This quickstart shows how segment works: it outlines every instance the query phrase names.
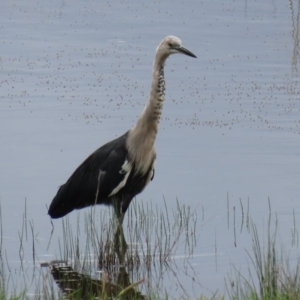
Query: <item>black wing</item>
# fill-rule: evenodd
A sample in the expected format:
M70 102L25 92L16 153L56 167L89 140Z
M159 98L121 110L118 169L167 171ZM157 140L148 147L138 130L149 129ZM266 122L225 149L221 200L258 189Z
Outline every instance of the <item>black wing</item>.
M48 213L52 218L59 218L64 216L73 210L78 209L95 204L111 204L109 197L112 192L118 187L120 183L128 177L127 172L121 169L127 159L127 153L126 144L127 132L124 135L102 146L93 153L77 168L65 184L60 187L50 206Z

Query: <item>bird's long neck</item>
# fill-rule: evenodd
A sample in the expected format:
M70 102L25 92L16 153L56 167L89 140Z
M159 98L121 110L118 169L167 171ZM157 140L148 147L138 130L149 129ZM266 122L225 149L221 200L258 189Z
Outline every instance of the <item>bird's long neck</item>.
M141 127L146 128L148 132L152 131L157 132L162 110L165 97L165 88L164 69L164 65L157 65L159 66L154 66L153 71L151 88L149 97L145 107L142 113L137 122L137 126L141 128Z
M135 156L139 160L144 160L147 155L155 155L154 143L156 138L159 123L165 97L165 89L164 68L165 58L160 58L160 59L156 56L153 66L152 77L152 81L151 88L148 100L145 107L136 124L129 132L129 137L128 142L129 152Z

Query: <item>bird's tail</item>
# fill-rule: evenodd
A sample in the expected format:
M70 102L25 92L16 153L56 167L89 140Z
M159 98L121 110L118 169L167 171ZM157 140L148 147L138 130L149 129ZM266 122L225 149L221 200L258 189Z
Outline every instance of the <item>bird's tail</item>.
M49 208L48 213L50 217L56 219L56 218L60 218L66 215L75 209L74 208L71 204L70 206L70 201L68 201L68 186L64 183L59 189L56 195L52 201Z

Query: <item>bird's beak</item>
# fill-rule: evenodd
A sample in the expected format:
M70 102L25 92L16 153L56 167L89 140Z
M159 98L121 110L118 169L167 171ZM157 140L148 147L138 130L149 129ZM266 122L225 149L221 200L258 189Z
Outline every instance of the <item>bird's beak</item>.
M197 58L195 54L194 54L190 51L182 46L178 47L177 50L181 53L192 57Z

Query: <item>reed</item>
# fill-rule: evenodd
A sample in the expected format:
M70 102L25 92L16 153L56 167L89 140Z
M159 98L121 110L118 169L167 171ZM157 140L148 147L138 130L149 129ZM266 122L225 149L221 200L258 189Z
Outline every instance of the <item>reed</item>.
M163 198L162 205L153 207L151 202L133 202L124 221L124 232L129 247L122 262L116 253L113 242L114 234L118 227L117 221L110 210L95 208L77 214L75 225L71 223L69 217L63 218L59 242L59 250L57 260L40 264L43 268L39 267L37 248L38 236L33 220L28 219L26 202L20 230L18 234L19 240L20 273L24 278L24 285L10 276L14 271L7 260L3 239L2 209L0 204L0 300L25 299L49 300L64 299L169 299L170 295L164 291L160 272L169 272L175 281L178 272L175 258L179 251L184 256L190 271L193 266L187 261L193 256L198 240L197 230L201 227L198 223L197 213L188 206L180 204L178 200L175 210L171 210ZM218 290L209 297L202 295L197 299L268 300L300 300L299 259L291 265L289 256L285 254L277 242L278 222L277 215L274 221L269 201L269 218L266 232L262 234L251 219L249 205L249 199L245 210L241 199L239 205L230 210L229 197L227 203L227 223L234 234L234 242L236 242L238 207L241 211L241 233L244 224L252 240L252 248L245 251L251 262L246 273L237 268L233 266L234 272L226 280L226 297ZM35 271L30 281L31 289L35 285L35 293L28 294L27 265L23 265L24 255L29 247ZM297 219L293 212L291 235L293 245L298 246L299 237ZM178 279L177 285L184 293L178 297L188 300L185 296L185 288ZM204 210L202 206L202 222L204 219ZM52 234L49 243L51 244Z
M284 254L282 248L278 246L276 241L278 226L277 215L273 224L271 210L270 210L266 235L267 237L267 242L263 243L262 239L259 235L256 225L250 221L250 229L252 233L252 253L247 250L247 254L250 259L251 265L248 270L248 277L242 274L239 269L234 267L234 277L230 276L226 282L227 290L230 299L235 300L267 300L271 299L276 300L295 300L300 299L300 262L299 257L291 268L289 256ZM295 238L295 218L294 220L294 228L292 229L293 241Z

